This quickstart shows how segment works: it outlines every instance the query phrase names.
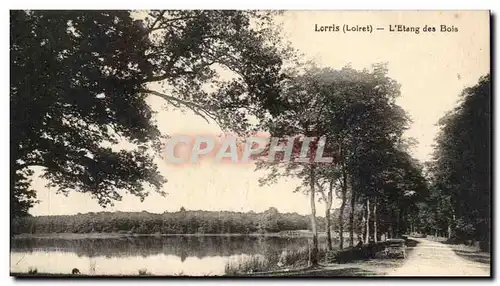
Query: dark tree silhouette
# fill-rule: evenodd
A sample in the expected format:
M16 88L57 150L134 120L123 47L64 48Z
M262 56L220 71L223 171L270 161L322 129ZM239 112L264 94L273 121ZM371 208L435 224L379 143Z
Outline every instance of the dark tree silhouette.
M273 233L284 231L304 230L310 227L309 217L293 213L280 213L272 209L262 213L215 212L207 211L191 211L182 209L178 212L158 214L145 212L104 212L73 215L28 217L20 217L13 220L12 227L14 234L29 233L33 234L54 233L90 233L94 232L103 233L125 233L154 234L158 233L167 234L223 234L230 233L245 234L261 232L268 233Z
M442 214L437 216L430 216L429 219L434 218L428 228L441 232L448 232L449 237L462 242L468 240L480 241L482 249L489 249L491 226L490 221L491 213L490 202L491 182L490 178L491 162L491 131L490 127L491 113L490 109L491 95L490 74L480 78L478 84L463 91L459 105L444 117L440 121L441 130L437 138L437 143L433 161L430 165L430 170L434 193L429 203L431 213Z
M35 166L41 167L45 178L60 192L77 191L91 194L104 207L121 198L124 190L143 199L148 193L147 185L161 194L165 181L153 160L155 151L161 150L161 136L155 124L153 111L146 102L147 96L159 96L175 107L189 109L208 120L216 120L223 128L230 127L239 132L248 126L244 108L277 111L278 84L282 77L281 72L282 59L288 55L287 50L279 45L280 40L270 21L272 14L253 11L152 11L145 15L134 15L129 11L11 11L10 34L11 80L10 84L11 132L11 208L14 215L24 215L36 200L36 194L30 187L30 177ZM230 71L233 76L228 79L220 79L217 72L222 69ZM123 141L130 143L133 147L119 150L115 144ZM154 90L149 83L158 83L166 89ZM212 86L210 93L206 91L205 86ZM264 25L251 26L251 21ZM256 115L264 116L263 111Z

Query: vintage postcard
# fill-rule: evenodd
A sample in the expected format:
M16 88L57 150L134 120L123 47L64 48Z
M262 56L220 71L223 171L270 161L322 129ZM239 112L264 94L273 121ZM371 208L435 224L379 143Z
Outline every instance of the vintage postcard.
M240 10L10 10L10 275L50 277L119 276L329 277L350 276L491 276L491 145L490 11L278 11Z

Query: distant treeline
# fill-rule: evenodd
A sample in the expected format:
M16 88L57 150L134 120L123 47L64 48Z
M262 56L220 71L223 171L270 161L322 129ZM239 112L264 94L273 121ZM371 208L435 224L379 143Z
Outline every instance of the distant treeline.
M90 233L95 232L110 233L114 232L123 233L150 234L192 234L196 233L205 234L212 234L235 233L244 234L261 232L266 233L310 229L310 217L294 213L279 213L274 207L262 213L251 212L247 213L225 211L221 212L207 211L187 211L182 208L179 212L166 212L162 214L144 212L103 212L72 215L27 217L14 219L11 226L13 234L29 233L33 234L50 233ZM324 226L324 218L317 218L320 226Z

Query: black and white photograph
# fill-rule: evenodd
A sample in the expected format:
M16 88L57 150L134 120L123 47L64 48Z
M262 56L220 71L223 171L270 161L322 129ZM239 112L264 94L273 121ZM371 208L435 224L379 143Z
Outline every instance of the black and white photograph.
M490 33L491 14L488 10L157 10L9 10L10 262L10 277L243 277L247 278L268 277L492 277L492 99Z

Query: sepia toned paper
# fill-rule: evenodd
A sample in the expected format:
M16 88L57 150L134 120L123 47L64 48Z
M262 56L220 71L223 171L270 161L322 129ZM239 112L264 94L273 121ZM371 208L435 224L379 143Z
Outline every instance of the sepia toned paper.
M11 141L11 234L10 273L14 276L278 276L282 277L309 276L490 276L490 140L490 11L282 11L264 21L269 29L261 29L253 13L215 11L180 12L122 11L115 19L103 12L39 11L11 11L11 137L18 141ZM265 139L299 135L326 139L324 157L332 156L332 163L261 162L258 158L247 162L215 159L216 147L211 155L193 157L193 142L214 139L217 148L230 133L238 137L242 149L255 130ZM154 122L161 137L154 138L164 146L155 151L150 143L146 152L153 163L136 163L142 160L110 159L122 149L130 152L142 144L127 136L148 128L142 122ZM108 124L115 134L122 133L115 142L99 138L110 153L74 138ZM24 187L16 187L16 174L26 174L38 201L19 215L15 197L26 199ZM168 160L166 145L180 134L193 141L177 151L196 162L174 163ZM152 78L130 93L125 88L136 71L143 78ZM155 186L146 184L151 179L148 164L167 180ZM131 108L143 100L153 112L149 118ZM249 127L243 135L241 110L246 110ZM223 84L234 80L243 86L235 91ZM247 105L236 100L238 96L247 99ZM229 103L243 105L231 110ZM344 214L340 231L340 208ZM258 111L269 112L264 119ZM287 75L278 81L274 75ZM357 196L352 204L352 189Z

